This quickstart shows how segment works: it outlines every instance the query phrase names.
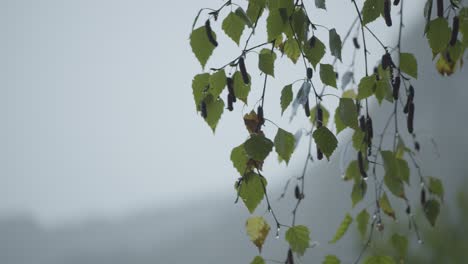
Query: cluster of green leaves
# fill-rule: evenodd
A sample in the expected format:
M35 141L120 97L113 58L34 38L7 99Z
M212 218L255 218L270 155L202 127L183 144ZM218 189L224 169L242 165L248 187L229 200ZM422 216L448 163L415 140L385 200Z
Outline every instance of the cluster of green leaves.
M435 7L435 0L427 0L426 3L424 13L426 20L426 26L425 31L429 45L432 50L433 58L437 60L436 67L440 74L445 75L452 75L456 70L458 64L460 68L463 64L463 56L468 46L468 8L460 6L460 1L454 0L449 3L449 12L445 14L434 16L432 14Z
M357 87L349 86L350 82L355 80L354 70L344 73L341 84L343 91L333 117L334 122L330 122L331 114L322 103L323 97L313 88L316 104L310 107L309 99L314 82L320 81L326 89L338 89L335 65L327 63L324 58L327 52L338 61L342 61L343 40L335 29L322 28L328 32L328 41L318 38L313 31L318 30L309 17L303 1L285 0L248 0L247 9L228 1L218 10L202 9L196 17L190 39L193 52L204 70L218 45L217 35L210 26L212 22L217 22L225 7L229 7L221 23L222 32L242 49L237 57L222 67L198 74L193 78L192 89L196 108L214 133L226 106L222 96L227 93L227 109L233 111L233 103L239 101L248 107L252 81L248 70L255 68L247 63L253 52L258 58L257 70L264 76L266 90L266 78L275 78L275 63L284 55L295 65L302 56L305 66L305 78L295 94L294 87L296 81L283 87L280 97L281 115L288 109L293 119L299 107L303 107L312 127L310 134L317 147L317 151L329 160L339 144L336 135L346 129L352 132L352 146L359 157L348 164L344 180L353 180L351 199L353 208L365 199L367 191L367 175L371 166L381 159L384 174L381 185L376 192L378 194L375 213L380 224L380 211L395 220L397 216L390 202L393 196L408 203L405 188L410 184L410 170L407 157L416 153L406 146L401 137L397 146L392 149L379 148L372 153L372 123L367 109L366 114L361 113L361 103L368 100L375 100L380 104L387 102L397 106L398 92L395 96L395 83L402 75L405 88L412 78L418 78L418 65L414 54L402 52L398 46L393 52L398 51L399 65L394 64L386 46L381 61L371 74L358 79ZM231 151L231 160L240 177L235 186L238 196L252 215L266 196L267 180L262 174L264 162L274 150L280 160L288 164L296 147L296 139L293 134L279 127L274 137L265 134L262 129L265 124L263 109L264 93L257 108L244 115L243 120L248 133L246 140ZM448 65L452 73L457 60L461 63L468 37L468 12L465 7L458 11L459 29L463 36L461 40L450 30L446 16L430 20L430 7L426 7L427 35L434 56L442 60L444 74L449 74ZM442 183L435 178L422 178L424 196L427 188L430 198L421 202L430 224L434 225L439 213L440 202L444 200ZM294 221L286 232L285 239L289 243L288 263L292 264L292 253L302 256L309 247L310 235L307 226L295 225ZM260 251L266 240L271 227L263 217L252 216L246 223L247 234ZM385 5L389 0L365 0L360 15L363 31L365 25L387 15ZM366 208L356 215L357 228L364 239L370 225L374 226L376 220L371 218ZM251 47L247 45L257 29L258 21L263 18L266 22L266 39L264 43ZM330 243L335 243L343 237L353 222L352 215L347 213ZM374 256L367 259L363 263L394 263L392 258L384 256ZM195 28L203 10L209 10L209 16L204 25ZM326 10L326 0L315 0L315 8ZM328 255L323 263L341 263L336 256ZM303 190L296 189L296 198L300 201L303 197ZM252 263L264 263L262 256L256 256ZM246 37L245 45L241 45L242 36ZM282 226L274 215L277 227ZM407 94L408 102L412 104L412 98ZM268 209L272 209L267 198ZM428 5L432 5L432 0L428 0ZM403 240L396 236L395 241Z

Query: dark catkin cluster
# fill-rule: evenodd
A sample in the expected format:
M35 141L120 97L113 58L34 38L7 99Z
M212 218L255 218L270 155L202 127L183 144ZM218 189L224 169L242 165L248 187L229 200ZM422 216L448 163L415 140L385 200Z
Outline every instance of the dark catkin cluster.
M310 117L310 111L309 100L307 99L304 105L305 115L308 117Z
M400 76L396 76L393 80L392 82L393 92L393 96L394 100L398 100L399 96L399 92L401 83L401 79Z
M356 49L360 49L360 45L359 44L358 39L359 38L355 37L353 39L353 44L355 48Z
M459 26L459 18L460 17L457 16L453 17L452 30L452 32L450 42L450 46L454 46L456 43L458 38Z
M403 110L405 114L408 114L409 110L409 105L413 103L414 99L414 88L411 84L409 87L408 98L407 96L407 101Z
M306 72L307 76L308 81L309 80L313 79L312 78L313 73L312 68L308 67L307 70L307 74Z
M444 5L443 0L437 0L437 13L438 17L441 17L442 19L444 10Z
M362 152L360 151L358 151L357 160L358 158L358 165L359 171L363 179L367 179L368 176L364 166L364 162Z
M392 26L391 9L391 4L390 0L384 0L384 18L387 26L390 27Z
M214 38L212 29L211 28L210 21L208 18L205 23L205 31L206 31L209 42L216 47L218 46L218 43L215 38Z
M263 107L260 104L257 108L257 112L258 124L256 130L256 132L259 132L261 130L261 126L265 123Z
M413 128L414 122L414 109L415 111L414 103L410 103L408 108L407 123L408 132L411 134L413 133L414 127Z
M246 69L245 62L243 57L240 57L238 63L239 67L243 80L246 85L250 83L250 82L247 70Z
M294 191L295 195L295 198L299 200L301 199L301 193L298 185L297 184Z
M234 110L233 109L233 103L237 102L236 101L236 99L234 91L234 82L232 78L228 77L226 82L227 82L228 91L227 100L228 104L227 109L230 111Z
M366 138L368 145L368 154L371 155L372 155L372 148L373 130L373 125L371 117L368 115L366 119Z
M413 133L414 125L414 110L415 112L414 99L415 94L414 87L411 85L410 85L408 93L407 101L405 106L403 110L403 112L407 114L407 126L408 132L412 134ZM416 149L419 151L419 144L418 142Z
M317 38L314 36L312 36L309 40L309 44L310 48L314 48L316 43Z
M320 104L318 104L316 109L317 125L316 123L317 128L318 128L322 127L323 123L323 110L321 108ZM323 158L323 154L317 144L317 158L318 160L322 160Z
M424 186L421 188L420 199L421 205L423 206L425 205L427 200L425 199L427 199L426 196L426 192Z
M400 2L400 0L394 0L393 5L397 6Z
M207 117L207 107L205 102L203 101L202 100L200 108L201 110L201 114L204 119L208 118Z

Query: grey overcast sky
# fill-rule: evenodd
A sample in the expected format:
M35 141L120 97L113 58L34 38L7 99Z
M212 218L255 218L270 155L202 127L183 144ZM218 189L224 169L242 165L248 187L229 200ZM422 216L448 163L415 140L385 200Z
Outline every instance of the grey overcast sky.
M47 224L80 219L92 215L109 216L123 214L144 207L170 207L187 200L198 199L216 199L217 195L233 195L232 187L237 176L229 160L230 149L243 141L247 135L242 125L242 110L239 103L235 112L224 115L215 136L195 111L191 89L191 78L202 70L190 50L188 38L194 16L199 8L220 6L223 1L214 0L192 1L176 1L140 0L136 1L110 0L0 0L0 215L30 214ZM337 28L342 36L355 16L351 6L344 8L341 1L326 1L331 16L326 17L324 12L313 10L313 17L318 23ZM266 106L281 126L288 123L279 120L279 89L288 82L302 77L301 73L290 69L286 65L277 65L278 78L270 82ZM228 39L222 38L210 65L219 65L238 55L239 49ZM283 183L285 178L279 176L286 171L284 166L274 166L275 158L270 158L271 166L266 170L272 184ZM250 56L248 65L256 66L255 56ZM251 102L244 112L251 108L256 100L254 91ZM304 162L299 158L292 161L292 166ZM393 34L385 34L382 38L393 39ZM311 8L314 1L305 1ZM214 28L219 31L220 20ZM259 34L256 43L262 41Z

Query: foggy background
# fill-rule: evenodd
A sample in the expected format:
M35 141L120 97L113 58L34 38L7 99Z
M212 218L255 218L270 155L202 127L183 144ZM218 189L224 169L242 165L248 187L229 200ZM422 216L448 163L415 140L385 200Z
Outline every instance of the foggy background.
M233 185L238 176L229 159L230 150L244 141L248 135L243 126L242 115L251 109L259 96L260 84L253 83L248 107L243 110L238 102L233 113L225 111L214 135L195 110L191 88L191 78L202 70L192 52L188 40L193 20L200 7L219 7L224 1L213 0L177 2L147 1L126 1L0 0L0 230L0 262L9 264L30 263L219 263L249 263L258 252L245 233L244 224L248 214L243 204L234 205L235 193ZM414 82L416 111L415 128L422 146L421 163L424 175L443 178L447 196L445 206L450 206L468 168L466 110L466 68L447 79L436 72L419 21L423 21L421 3L405 3L405 37L402 50L416 54L419 65L419 79ZM334 247L327 245L346 212L356 215L362 207L351 210L351 183L341 181L340 154L350 134L342 131L340 138L341 145L329 163L323 161L312 165L307 175L306 199L300 209L298 223L307 225L311 231L311 239L320 243L304 255L304 261L321 260L324 254L335 253L345 262L351 262L356 255L356 242L350 233ZM293 199L291 190L286 200L276 201L287 179L300 173L305 156L306 139L303 138L288 167L276 164L275 152L266 162L265 171L274 208L285 222L289 222ZM302 127L308 128L308 121L300 110L293 124L288 123L289 111L280 119L279 95L283 86L303 77L303 69L294 67L283 59L275 65L276 79L269 79L265 111L276 123L293 133ZM328 12L316 10L312 1L304 1L314 22L336 28L342 38L355 17L351 3L327 2ZM229 38L219 37L220 44L207 66L222 65L239 54L239 50ZM287 251L283 229L277 241L272 230L263 250L263 257L283 261ZM397 26L387 30L381 20L371 26L385 43L396 43ZM389 103L374 116L375 130L380 132L387 117ZM337 66L341 72L350 64L351 51L343 50L344 66ZM248 68L256 68L256 54L250 54L247 63ZM328 32L318 30L319 37L327 44ZM256 215L263 215L267 207L263 204L257 208ZM381 52L373 39L368 50ZM334 108L337 100L327 99L329 111ZM267 135L274 136L275 126L266 127ZM381 54L370 53L371 66ZM357 66L363 68L362 55L358 54ZM263 42L259 32L252 44ZM213 28L220 34L221 19ZM355 156L345 153L342 157L349 160ZM437 149L431 144L432 137L437 144ZM418 191L416 180L411 186ZM264 22L257 31L263 31ZM417 202L417 193L411 200ZM328 55L324 61L332 62Z

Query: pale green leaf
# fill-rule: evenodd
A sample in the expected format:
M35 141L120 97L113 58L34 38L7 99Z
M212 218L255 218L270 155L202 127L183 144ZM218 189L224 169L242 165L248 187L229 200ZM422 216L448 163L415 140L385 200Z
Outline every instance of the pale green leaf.
M282 91L280 100L281 108L282 112L280 113L283 114L286 109L290 104L293 98L292 85L293 84L289 84L284 87Z
M329 243L330 243L334 244L344 236L353 220L353 218L348 214L346 214L345 218L344 218L336 232L335 236L334 237Z
M315 142L319 148L327 158L329 160L331 155L335 150L337 146L338 142L335 136L327 127L323 126L314 131L313 136Z
M332 255L327 255L322 263L323 264L340 264L341 262L336 256Z
M292 154L294 150L295 143L295 139L294 135L280 128L278 128L278 130L274 140L274 143L275 149L281 159L288 163Z
M209 41L206 30L204 26L202 26L192 31L192 32L190 36L190 43L193 52L203 68L204 68L209 58L212 54L215 48L215 46ZM213 38L217 39L216 38L216 36L215 32L212 32Z
M310 239L310 235L309 231L307 227L302 225L298 225L290 228L286 231L285 239L289 244L292 251L302 256L305 252L306 250L309 246Z
M245 23L243 19L240 16L233 12L230 12L223 21L222 26L222 28L228 37L229 36L235 43L239 44L240 39L245 27Z
M416 59L413 54L409 53L401 53L400 56L400 67L401 71L402 71L413 77L417 79L418 75L418 68Z
M406 237L396 233L392 235L391 239L391 243L393 247L397 252L398 255L400 259L404 259L407 255L408 247L408 241Z
M247 164L249 160L249 157L246 152L243 144L240 145L232 149L230 157L234 167L236 168L240 175L244 175L246 172Z
M429 26L427 33L427 37L431 48L434 55L442 51L446 48L451 36L451 31L448 24L447 20L440 17L430 21Z
M383 211L386 214L391 217L392 217L395 221L396 217L394 210L391 205L389 200L385 192L384 192L380 199L379 198L379 203L380 207Z
M344 125L350 127L354 129L358 128L358 115L357 111L356 106L353 100L348 98L341 98L338 106L337 111L341 120Z
M437 196L442 200L444 199L444 189L441 180L437 178L432 177L428 177L429 181L428 191Z
M383 11L384 5L384 1L382 0L366 0L363 7L362 12L362 17L364 26L365 25L377 19Z
M321 60L324 56L326 52L326 48L323 42L319 39L315 37L311 37L315 39L314 44L312 47L309 44L310 42L304 45L304 52L307 59L315 69L316 66Z
M204 119L211 128L214 133L215 131L218 123L224 110L225 105L222 99L218 98L214 99L210 96L209 95L209 99L205 99L207 112L207 117Z
M355 181L355 183L354 183L351 195L352 203L352 207L354 208L359 202L363 200L367 191L367 183L363 180L359 180L361 181Z
M334 117L335 125L337 130L337 134L338 134L347 127L343 122L341 118L339 113L339 109L337 108L335 112Z
M210 86L208 92L215 98L217 98L222 92L226 85L227 81L224 69L222 69L211 75L209 79L209 84Z
M287 23L285 19L281 14L279 9L273 9L272 11L271 9L267 20L267 29L268 41L270 42L277 38L284 30Z
M424 204L424 212L426 216L426 217L432 226L435 226L436 221L440 211L440 203L436 200L431 199Z
M249 237L252 242L256 245L260 252L261 250L263 245L269 233L270 229L270 227L263 217L251 217L247 219L246 224L246 230Z
M247 85L243 80L242 75L240 71L236 71L233 76L234 92L235 96L246 104L248 103L248 96L250 92L251 88L251 83L250 81ZM249 80L251 79L249 74Z
M271 140L262 135L257 134L253 134L244 144L244 147L249 157L254 160L258 161L262 161L266 159L266 158L272 150L274 144Z
M341 61L342 60L341 58L342 42L340 37L334 28L329 31L329 45L331 52L331 54L337 58Z
M334 70L332 65L328 64L320 64L320 77L323 84L337 88L336 79L336 73Z
M301 54L299 46L296 40L292 38L288 38L284 44L284 53L288 56L286 57L290 58L293 63L296 64Z
M259 69L264 73L274 77L274 63L276 59L276 54L270 50L268 49L262 49L259 55Z
M259 203L263 200L266 186L267 186L267 182L265 178L264 178L259 175L252 172L250 172L243 176L241 184L237 188L239 196L242 200L246 206L250 213L253 213L257 207Z
M253 26L253 22L252 21L244 10L240 7L238 7L235 11L235 13L244 23L246 25L250 28L254 27Z
M209 86L209 82L210 74L209 73L205 73L201 74L195 75L192 81L192 87L194 99L196 107L196 110L199 111L201 103L205 97L205 93L207 90Z
M264 259L260 256L256 256L252 261L250 264L265 264L265 263Z
M370 97L374 92L374 91L376 84L376 79L375 75L370 75L372 76L366 76L361 79L359 84L358 87L358 92L357 99L360 100Z
M370 216L366 209L364 209L357 215L356 219L358 230L362 238L364 239L366 235L368 227Z

